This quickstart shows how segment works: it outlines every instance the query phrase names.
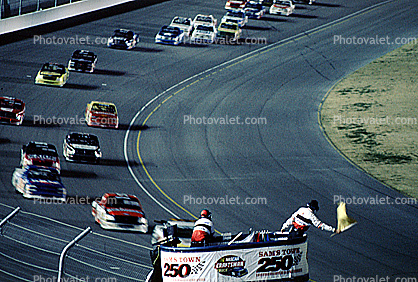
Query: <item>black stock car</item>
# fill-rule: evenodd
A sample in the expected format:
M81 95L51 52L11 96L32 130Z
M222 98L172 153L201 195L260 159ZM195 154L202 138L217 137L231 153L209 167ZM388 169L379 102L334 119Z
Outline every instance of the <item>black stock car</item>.
M63 143L63 154L66 160L69 161L87 162L94 163L98 163L102 155L100 148L98 136L86 133L74 133L74 132L67 135Z
M134 32L130 30L122 29L118 29L113 32L115 33L108 39L108 41L107 46L113 48L127 49L131 49L135 47L139 40L139 39L138 35Z
M94 70L95 66L97 62L97 55L90 51L84 50L78 50L74 51L70 60L69 59L68 68L71 71L88 72L92 73Z

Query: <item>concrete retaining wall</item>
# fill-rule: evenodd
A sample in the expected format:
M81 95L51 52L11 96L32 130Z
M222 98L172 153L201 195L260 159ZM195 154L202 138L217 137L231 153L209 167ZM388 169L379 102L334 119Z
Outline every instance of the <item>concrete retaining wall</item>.
M56 7L36 12L10 18L0 20L0 35L34 27L80 15L91 12L134 1L135 0L86 0L77 2Z

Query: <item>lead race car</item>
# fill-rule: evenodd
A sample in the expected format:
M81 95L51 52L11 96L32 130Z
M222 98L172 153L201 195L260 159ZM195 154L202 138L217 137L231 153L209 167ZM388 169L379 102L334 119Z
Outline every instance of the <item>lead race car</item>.
M288 232L252 231L245 235L241 232L233 236L230 232L216 236L212 242L204 246L196 247L179 247L177 228L172 228L175 223L171 222L165 224L166 230L162 233L166 236L153 244L154 249L151 255L154 269L149 274L146 281L153 282L182 281L186 282L197 281L215 281L219 282L234 281L295 281L300 282L309 280L309 269L307 259L307 235L290 238Z

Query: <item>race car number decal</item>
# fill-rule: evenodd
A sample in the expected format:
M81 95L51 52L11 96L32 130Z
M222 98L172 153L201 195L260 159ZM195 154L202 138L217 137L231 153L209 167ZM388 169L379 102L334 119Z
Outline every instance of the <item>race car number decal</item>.
M262 265L255 271L258 272L266 272L282 270L288 270L292 267L293 263L293 258L290 254L285 256L271 257L267 257L261 258L257 263Z
M191 266L188 264L173 264L165 263L164 267L165 269L164 276L171 277L175 277L180 276L178 277L184 278L188 276L190 274L191 270Z

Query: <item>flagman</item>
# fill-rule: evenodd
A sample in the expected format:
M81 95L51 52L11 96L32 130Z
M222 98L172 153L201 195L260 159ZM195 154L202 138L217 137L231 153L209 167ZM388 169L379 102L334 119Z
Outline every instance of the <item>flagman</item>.
M301 237L308 229L312 225L322 230L323 230L335 233L340 233L340 230L333 227L324 223L320 220L319 220L315 214L319 209L318 202L315 200L310 201L305 207L301 207L282 225L281 232L283 232L290 227L289 238Z

